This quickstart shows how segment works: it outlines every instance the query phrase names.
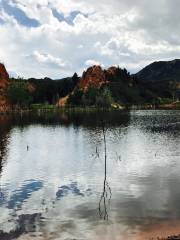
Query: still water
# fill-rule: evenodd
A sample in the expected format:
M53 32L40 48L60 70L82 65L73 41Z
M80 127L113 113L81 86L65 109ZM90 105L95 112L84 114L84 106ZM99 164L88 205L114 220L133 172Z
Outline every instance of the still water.
M43 115L33 114L22 116L0 116L0 240L24 239L52 240L63 239L92 240L108 239L112 240L127 239L150 239L169 234L180 233L180 111L135 111L130 112L98 114L48 113ZM105 143L106 145L106 168L105 170Z

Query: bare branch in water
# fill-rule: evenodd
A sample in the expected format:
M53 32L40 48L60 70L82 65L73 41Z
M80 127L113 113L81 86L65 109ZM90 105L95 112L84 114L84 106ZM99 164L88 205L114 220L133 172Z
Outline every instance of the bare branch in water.
M104 145L104 181L102 194L100 198L99 205L99 212L100 218L105 219L103 220L108 220L108 210L110 206L110 203L112 195L111 189L107 180L107 151L106 134L105 125L103 121L102 122L103 139Z
M117 162L118 162L122 161L121 156L122 155L119 155L116 151L116 156Z

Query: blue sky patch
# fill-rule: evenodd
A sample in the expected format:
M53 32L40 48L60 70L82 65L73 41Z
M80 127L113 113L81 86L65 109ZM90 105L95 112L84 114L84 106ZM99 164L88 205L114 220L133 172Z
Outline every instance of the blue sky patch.
M55 18L56 18L61 22L65 21L66 23L72 26L74 25L73 21L78 14L82 14L83 16L88 17L87 15L82 13L83 12L77 11L75 11L71 12L69 16L65 17L64 14L60 13L55 9L52 9L52 13Z
M16 19L18 23L24 26L29 27L37 27L41 24L35 19L29 18L22 10L14 6L11 6L7 0L2 0L2 1L0 5L0 9L1 7L8 15L12 16Z
M4 22L4 21L0 16L0 24L3 24Z
M31 195L35 192L39 190L43 187L43 183L40 181L31 180L26 182L21 188L16 190L12 195L7 203L7 208L12 209L13 209L18 206L19 207L21 207L24 202L28 199L29 199Z

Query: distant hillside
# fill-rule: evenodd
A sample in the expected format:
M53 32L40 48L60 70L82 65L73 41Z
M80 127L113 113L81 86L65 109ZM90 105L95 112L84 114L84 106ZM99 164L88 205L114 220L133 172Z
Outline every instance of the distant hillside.
M138 80L139 84L142 85L151 92L152 92L157 96L161 98L170 98L176 100L180 99L180 59L174 59L176 60L168 61L161 61L152 63L144 68L136 74L134 75Z
M162 82L175 81L180 82L180 59L176 59L172 61L163 61L155 62L147 66L140 71L136 74L135 74L141 82L157 82L164 81Z

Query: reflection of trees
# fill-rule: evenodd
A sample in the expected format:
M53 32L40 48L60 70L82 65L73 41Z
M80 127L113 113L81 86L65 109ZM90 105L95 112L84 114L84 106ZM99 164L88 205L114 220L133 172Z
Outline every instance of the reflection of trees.
M178 88L178 82L176 80L172 80L171 82L170 80L169 87L172 95L173 101L174 102L176 100L177 96L176 97Z
M30 124L39 124L44 125L57 126L60 124L67 127L72 125L75 127L83 126L84 128L89 130L90 129L101 128L101 119L106 119L106 122L110 124L111 127L116 126L121 126L119 125L127 126L129 122L130 118L130 116L128 112L121 112L117 111L109 112L100 112L96 111L94 112L76 111L70 110L63 112L59 111L39 112L25 112L21 115L19 114L11 116L14 127L15 126L20 126L25 127L29 125Z
M0 239L3 240L10 240L19 238L21 235L26 234L29 232L34 233L36 232L36 226L38 226L38 222L39 223L42 216L42 214L40 213L35 213L31 214L23 214L18 216L16 220L17 228L14 229L7 232L5 232L2 230L0 230Z
M7 154L7 146L9 137L10 125L10 118L7 116L0 116L0 173L2 172L3 164L6 158Z
M103 189L101 197L99 203L99 212L100 218L103 218L104 220L108 220L108 208L110 207L110 203L112 194L111 189L107 180L107 149L106 138L106 134L105 125L103 121L102 124L103 137L104 147L104 178Z

